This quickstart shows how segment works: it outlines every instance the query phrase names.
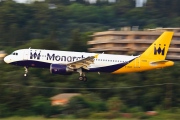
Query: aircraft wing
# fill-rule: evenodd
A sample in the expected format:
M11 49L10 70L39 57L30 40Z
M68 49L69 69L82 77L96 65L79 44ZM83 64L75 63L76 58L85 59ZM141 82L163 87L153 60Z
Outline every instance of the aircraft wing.
M97 58L98 56L98 54L94 56L90 56L81 60L77 61L67 64L67 67L71 69L74 69L83 68L87 70L89 70L88 65L89 67L89 65L94 63L94 58Z

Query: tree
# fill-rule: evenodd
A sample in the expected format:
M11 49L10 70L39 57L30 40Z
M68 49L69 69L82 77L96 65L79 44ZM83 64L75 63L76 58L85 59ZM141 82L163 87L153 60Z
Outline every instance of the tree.
M120 111L121 107L123 104L119 99L118 97L114 97L110 98L107 102L108 110L111 111L112 111L116 113Z
M50 101L50 100L45 97L41 96L36 96L32 98L31 103L31 110L37 115L44 115L46 117L50 117L51 115L59 113L58 107L55 107L51 106Z
M77 29L73 31L72 32L72 39L71 37L72 41L70 45L69 50L73 51L82 52L87 51L86 46L86 44L82 44L84 43L82 42L87 40L82 39L82 35L78 29Z
M89 115L90 109L90 105L88 101L87 102L85 98L84 100L84 98L80 96L76 96L76 97L71 98L68 104L65 109L66 109L66 113L71 114L73 114L77 117L87 117Z

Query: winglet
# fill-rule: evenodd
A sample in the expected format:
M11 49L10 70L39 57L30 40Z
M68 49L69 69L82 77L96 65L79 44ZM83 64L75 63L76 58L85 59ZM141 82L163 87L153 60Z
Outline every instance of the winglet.
M99 54L97 54L93 57L96 58L97 58Z

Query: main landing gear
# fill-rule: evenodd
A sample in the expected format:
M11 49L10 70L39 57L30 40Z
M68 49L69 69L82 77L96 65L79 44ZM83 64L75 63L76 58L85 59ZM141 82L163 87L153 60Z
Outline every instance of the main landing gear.
M26 78L28 71L28 69L25 65L24 69L25 67L25 71L24 75Z
M84 71L83 73L81 68L80 68L76 70L78 71L77 72L80 74L79 79L81 81L82 81L86 82L87 80L87 76L86 78Z
M79 80L82 81L86 82L87 81L87 77L85 76L79 76Z

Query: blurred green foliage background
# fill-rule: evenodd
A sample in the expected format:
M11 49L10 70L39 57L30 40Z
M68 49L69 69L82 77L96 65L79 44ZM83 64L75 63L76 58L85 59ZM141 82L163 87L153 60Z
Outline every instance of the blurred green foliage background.
M135 113L135 117L147 117L141 112L154 110L161 111L166 110L171 113L177 113L176 117L169 115L169 118L179 118L178 114L180 111L180 77L179 75L180 63L176 62L173 67L140 73L133 73L118 75L114 75L102 73L99 75L96 73L87 73L88 81L85 83L78 81L78 74L74 74L69 76L55 75L50 74L48 69L38 69L30 68L28 77L23 77L24 69L20 67L8 65L2 62L0 65L0 117L17 116L33 116L38 115L48 117L59 114L61 118L65 117L74 118L115 118L121 116L120 113ZM21 48L34 48L49 49L64 50L81 51L86 52L88 47L86 42L92 38L89 36L96 32L106 30L113 28L120 30L121 27L128 26L139 26L140 29L160 27L180 27L180 0L148 0L146 6L139 8L135 8L135 1L131 0L118 0L115 4L111 4L104 2L100 2L92 5L80 0L76 2L70 2L66 0L47 0L43 2L36 2L29 4L22 4L14 2L10 0L2 0L0 3L0 50L4 50L8 53ZM63 92L74 92L82 93L83 96L73 98L67 106L54 107L50 105L50 97ZM61 89L63 88L82 88L80 89ZM55 4L55 8L50 7L51 4Z

